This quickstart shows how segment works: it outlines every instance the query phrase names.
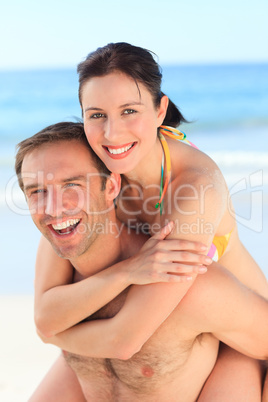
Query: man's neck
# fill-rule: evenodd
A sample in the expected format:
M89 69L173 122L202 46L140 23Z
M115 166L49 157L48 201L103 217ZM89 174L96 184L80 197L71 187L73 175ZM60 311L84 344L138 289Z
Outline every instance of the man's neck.
M132 254L129 250L131 247L131 241L132 235L122 222L116 219L114 221L109 219L106 232L104 233L100 233L94 242L85 253L76 258L70 260L75 269L83 276L88 276L93 275L126 258Z

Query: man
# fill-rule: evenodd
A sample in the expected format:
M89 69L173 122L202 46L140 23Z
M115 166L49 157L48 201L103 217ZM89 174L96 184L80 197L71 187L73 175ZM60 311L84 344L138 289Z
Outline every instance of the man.
M217 359L219 339L244 354L260 359L268 359L268 302L243 286L227 270L215 263L205 277L199 276L184 298L154 334L148 334L148 341L144 344L133 338L133 333L137 324L146 327L146 322L140 312L142 307L151 308L153 321L156 303L150 299L150 292L157 288L158 300L161 307L161 288L165 286L178 286L182 285L160 283L146 287L136 286L122 293L95 314L91 319L102 319L82 323L47 339L43 336L44 340L60 347L69 352L64 352L65 359L76 374L87 401L158 401L191 402L196 400ZM109 227L119 227L113 207L113 200L118 190L112 180L108 178L103 191L101 178L95 176L97 165L85 140L81 136L57 139L49 137L25 151L22 159L17 157L17 172L35 223L60 256L70 259L75 269L77 279L82 279L96 273L96 261L100 272L107 267L107 261L116 261L137 253L145 239L130 232L124 227L121 235L117 236L107 229L107 218ZM71 371L59 359L55 374L63 373L77 387L72 401L83 400ZM75 200L65 188L83 184L86 188L89 172L93 178L89 201L85 193L75 192ZM72 216L72 227L66 232L60 224L64 209L64 214ZM128 322L123 341L117 334L121 323ZM73 123L58 126L58 130L68 131ZM51 224L63 232L56 236L51 229ZM36 394L31 401L47 400L41 392L43 400ZM62 392L60 397L54 400L68 400ZM77 230L82 221L84 230ZM85 357L84 349L90 350ZM251 378L253 386L257 379ZM86 339L83 330L88 330ZM256 397L247 400L257 401Z

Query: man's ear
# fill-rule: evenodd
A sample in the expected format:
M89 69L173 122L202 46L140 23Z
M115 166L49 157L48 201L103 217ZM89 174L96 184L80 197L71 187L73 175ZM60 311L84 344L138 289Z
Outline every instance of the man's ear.
M157 117L158 123L158 127L161 126L165 118L167 111L169 102L169 98L165 95L163 96L162 96L159 107L158 108L158 113Z
M121 178L120 174L115 173L111 173L106 182L106 187L105 192L106 190L106 196L107 200L114 200L118 195L120 191L121 187Z

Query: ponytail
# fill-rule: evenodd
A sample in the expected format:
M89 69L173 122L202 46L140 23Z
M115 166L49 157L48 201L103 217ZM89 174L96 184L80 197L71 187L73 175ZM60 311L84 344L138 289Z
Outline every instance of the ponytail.
M174 128L178 127L181 123L188 123L188 121L187 121L179 110L177 106L169 99L169 102L165 118L162 124L168 126L174 127ZM165 95L162 91L161 93L161 97Z

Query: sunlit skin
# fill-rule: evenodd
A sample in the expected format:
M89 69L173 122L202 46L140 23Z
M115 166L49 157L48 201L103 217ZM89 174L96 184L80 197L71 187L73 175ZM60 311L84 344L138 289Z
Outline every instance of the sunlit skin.
M92 258L92 252L103 258L103 236L99 242L98 238L88 237L78 231L79 225L86 224L88 229L92 228L95 222L99 221L100 215L96 221L90 212L104 209L107 205L106 200L100 194L100 178L95 176L90 184L90 196L94 198L89 204L84 201L88 199L87 184L88 173L92 174L96 172L86 148L74 141L71 147L67 142L55 145L55 150L50 146L45 146L29 155L25 160L22 171L24 176L23 181L28 202L34 220L37 226L54 245L55 250L63 254L71 256L69 260L75 259L77 264L81 264L89 268L90 263L96 268L96 258ZM122 372L129 383L139 384L140 372L143 379L155 380L155 384L162 384L162 389L155 385L160 400L166 400L167 395L177 399L177 391L184 386L183 400L193 401L192 392L195 398L199 392L203 383L213 366L217 355L217 342L215 338L206 335L202 337L202 342L195 342L192 334L194 322L199 323L199 316L202 311L202 303L197 302L197 307L191 307L195 304L190 300L191 312L198 311L192 322L187 326L187 321L191 315L187 309L180 322L176 319L168 328L164 328L159 340L159 332L148 340L149 349L141 352L141 360L137 362L137 353L134 359L136 363L136 371L131 365L131 360L128 356L129 364L117 357L112 360L114 371ZM105 373L105 365L101 359L93 359L89 358L83 358L86 369L90 376L86 381L80 373L79 366L76 372L83 388L84 394L90 399L98 401L104 389L109 390L113 384L113 379L109 382ZM143 287L138 287L139 297L134 294L132 308L144 310L150 302L153 308L150 317L155 316L155 301L153 296L161 299L161 308L164 304L162 283L159 290L149 287L156 294L148 296L144 292L145 301L142 297ZM93 334L95 342L93 357L99 357L99 353L103 353L102 357L112 356L117 347L104 341L104 335L111 333L105 329L100 338L97 327L97 337ZM50 226L67 221L71 217L79 220L79 224L74 231L66 235L68 239L68 247L64 239L65 234L54 234ZM173 380L173 387L167 386L161 372L157 372L157 367L162 367L165 374L169 372L171 366L171 362L166 366L160 362L166 362L169 354L172 349L174 375ZM52 341L58 346L68 351L68 334L71 329L59 333ZM195 386L188 387L187 373L192 378L191 371L199 367L201 360L206 370L195 376ZM117 390L137 401L140 397L124 387L124 378L118 382ZM140 311L135 319L130 318L134 327L129 331L123 326L123 334L133 334L138 322L144 330L145 324L140 323L142 316ZM176 366L180 360L180 356L184 356L187 349L189 357L185 363L181 363L183 370ZM152 384L148 382L148 391L143 387L143 398L147 392L148 400L153 400L154 396L150 395ZM105 255L110 259L110 254L106 250L111 240L107 239L105 243ZM169 287L169 298L174 297L173 302L177 302L177 289L173 297ZM207 294L207 281L204 280L204 295ZM215 289L220 281L216 280L210 289ZM191 345L190 349L184 345L185 338L191 340L186 345ZM105 324L105 320L96 320L96 325ZM77 341L73 344L85 346L85 342ZM41 170L43 180L38 181L38 174ZM61 373L65 366L60 365L57 372ZM151 326L147 317L144 315L146 325ZM77 304L70 297L71 303L77 309ZM188 293L192 295L199 294L199 290ZM102 382L98 389L96 378ZM160 360L154 364L154 355ZM58 271L63 272L62 266L58 266ZM228 295L223 294L223 299L229 299ZM77 238L82 244L81 249L77 242ZM53 285L49 290L58 290ZM67 334L67 343L62 343ZM85 352L79 350L77 354L81 355ZM160 342L162 335L166 342ZM80 326L73 326L75 331ZM123 314L122 323L126 318ZM182 336L182 329L185 325L184 332ZM93 339L88 343L92 346ZM79 154L79 164L76 158ZM54 276L60 275L54 271ZM86 333L86 339L91 339ZM209 307L214 303L207 303ZM217 311L216 316L221 316ZM186 392L191 392L187 397Z
M118 173L123 173L130 172L139 165L141 170L147 165L150 160L154 160L156 155L161 155L162 149L157 137L157 129L162 123L165 114L168 101L167 97L163 97L160 107L156 108L150 93L140 82L137 86L134 80L121 73L113 73L103 77L95 77L86 82L83 88L82 95L82 104L84 119L84 124L86 135L93 149L111 171ZM120 153L114 153L115 150Z
M117 216L124 222L138 225L142 223L149 224L152 229L154 223L164 223L168 220L173 220L178 226L177 233L173 232L171 236L175 238L200 241L210 245L214 236L221 236L232 232L228 248L219 261L245 284L263 295L267 295L267 285L263 274L241 243L239 238L232 204L226 183L217 165L205 154L181 142L167 138L171 160L171 179L165 196L162 217L154 207L159 198L159 188L161 173L161 161L163 150L157 136L157 129L164 121L168 105L168 98L163 95L159 108L155 106L152 94L142 82L135 82L131 77L116 71L104 76L91 78L81 86L81 101L84 119L85 132L90 145L110 170L122 174L122 189L117 201ZM205 224L194 231L190 229L201 222ZM187 226L188 231L179 230ZM207 226L212 229L206 231Z
M33 221L37 227L51 243L58 254L65 258L75 258L84 254L93 244L96 238L93 225L100 222L105 215L101 212L107 210L104 194L100 191L101 185L101 180L98 172L91 160L89 150L83 145L74 140L71 148L68 142L61 142L56 144L43 146L26 155L22 167L22 174L25 193ZM63 222L71 225L63 230L56 230ZM96 213L96 205L98 205L98 219ZM79 155L79 165L77 161L77 155Z
M141 210L145 204L144 200L150 200L158 194L144 191L149 183L160 184L159 168L162 152L160 144L156 137L157 128L162 124L163 115L160 111L165 110L163 103L157 109L153 103L152 95L142 83L138 82L140 94L133 79L120 73L115 73L100 77L93 77L82 86L82 105L85 131L90 144L109 169L123 174L123 182L131 185L133 190L137 183L143 190L143 197L140 202L125 203L120 211L120 205L117 213L120 218L126 221L134 215L122 213L123 207L127 206L128 211ZM267 297L267 282L256 264L240 242L237 231L234 215L230 213L231 206L223 179L216 165L210 162L206 156L191 149L183 149L183 144L167 140L171 155L173 180L170 184L171 194L165 197L165 203L169 202L174 190L180 186L189 183L197 190L199 185L210 186L217 191L206 193L206 213L201 218L205 216L205 221L214 224L215 235L222 235L232 230L232 236L228 250L221 259L222 264L229 269L243 282ZM154 206L151 202L151 213L136 214L137 221L153 223L159 219L158 215L153 214ZM183 211L192 211L201 206L190 202L192 194L184 194L190 197L186 204L179 204ZM185 215L181 217L173 208L168 218L184 222L192 222ZM206 238L197 232L194 238L209 243L213 240ZM137 197L137 192L129 190L127 196ZM109 145L119 149L119 155L111 149L107 149ZM134 99L139 99L141 104L135 104ZM126 113L129 120L124 119ZM128 106L128 111L122 106ZM198 213L195 219L199 219Z
M82 90L82 105L86 135L93 149L111 171L123 174L123 185L130 184L129 192L123 196L130 197L122 205L127 206L131 216L135 207L140 207L159 193L160 171L160 163L162 155L162 148L157 138L157 128L162 124L166 111L168 99L164 96L159 107L155 107L151 93L139 81L138 85L129 77L120 73L114 73L106 76L93 78L84 84ZM168 139L172 164L172 179L169 186L170 191L165 198L166 206L179 187L190 183L197 193L197 198L187 191L190 187L186 187L177 209L171 204L171 211L168 217L189 227L200 220L209 223L215 230L215 234L220 235L233 231L228 251L220 261L234 273L242 282L263 294L267 294L267 289L262 276L255 263L245 251L239 241L234 219L227 209L227 193L224 181L215 164L207 156L186 145ZM157 293L157 300L161 297L161 313L169 305L173 296L177 306L180 301L178 295L182 298L187 292L191 284L181 284L173 293L171 287L157 292L154 287L148 288ZM85 342L74 342L73 334L66 344L61 343L65 335L60 331L53 343L69 351L69 340L74 346L82 344L82 350L73 350L80 355L92 355L85 349ZM115 348L104 350L109 342L99 342L99 333L97 339L98 355L94 347L93 357L114 358L118 361L118 355L113 355ZM200 240L209 246L214 235L213 231L209 233L189 231L184 237L189 240ZM150 215L144 212L138 216L138 222L161 223L159 211L155 214L154 202L150 202L150 206L154 213ZM137 334L143 334L144 326L140 324L143 317L148 324L146 313L148 306L147 302L142 304L142 309L131 333L134 334L137 324ZM142 196L137 202L134 184L142 188ZM118 201L117 216L126 222L128 217L123 216ZM146 190L149 184L158 185L158 189L153 191ZM144 377L152 375L146 366L142 373ZM204 193L197 191L204 187L213 189ZM181 234L174 231L171 236L178 239ZM155 304L153 304L153 314L149 314L150 318L156 316ZM87 370L95 369L93 364L87 364ZM141 299L135 300L135 312ZM82 333L85 326L75 326ZM122 342L128 329L124 327ZM88 334L84 333L84 340L88 340ZM105 321L98 320L101 325L105 325ZM142 345L149 339L144 337ZM217 287L217 280L211 288ZM228 300L228 295L224 294L223 298ZM207 353L201 361L207 360ZM167 218L164 210L163 219ZM73 332L69 326L68 333ZM95 389L94 380L91 387ZM133 377L132 371L128 379ZM152 295L147 299L152 301ZM206 208L199 208L204 204ZM171 337L173 332L168 331ZM188 212L198 211L194 214ZM133 339L137 339L136 333Z

